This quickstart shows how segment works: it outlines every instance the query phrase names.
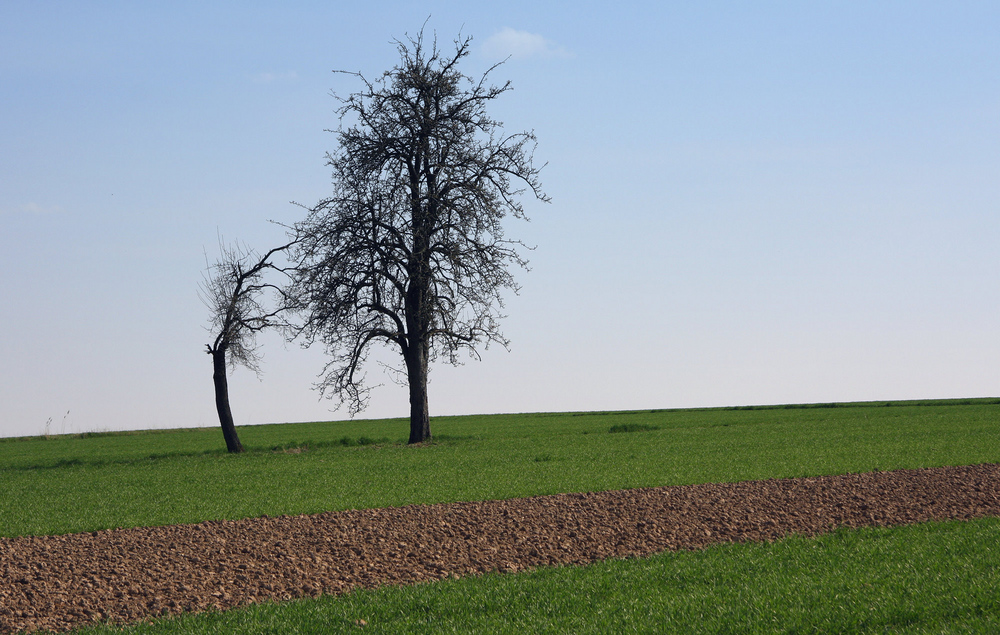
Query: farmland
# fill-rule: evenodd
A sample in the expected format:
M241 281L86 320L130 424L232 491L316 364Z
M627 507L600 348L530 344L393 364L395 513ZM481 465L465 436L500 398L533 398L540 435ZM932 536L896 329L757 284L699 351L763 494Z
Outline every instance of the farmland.
M217 429L17 439L0 441L0 477L9 496L0 502L0 534L11 537L342 510L701 483L713 483L998 462L1000 454L997 400L890 402L792 407L446 417L433 419L434 443L418 447L405 446L405 420L289 424L240 428L247 454L230 456L223 453ZM773 543L713 547L704 552L668 553L637 560L611 561L582 568L545 569L514 575L489 575L429 585L386 589L186 618L201 621L182 627L170 620L152 628L233 632L310 632L308 615L318 614L327 626L356 613L377 629L517 631L518 619L539 620L540 630L578 630L580 618L607 625L635 619L635 630L656 630L661 617L678 629L708 601L717 620L707 631L774 631L777 624L837 624L861 631L891 628L940 630L939 624L994 624L999 613L976 594L995 585L989 563L1000 530L993 518L964 523L931 523L908 528L841 531L816 539L790 539ZM801 612L800 576L814 576L813 594L842 597L812 617ZM754 577L778 585L766 594L749 583L719 585L705 581L734 575L731 567L755 567ZM928 581L952 584L943 571L960 555L967 560L962 595ZM880 569L886 557L858 555L872 550L901 550L897 579ZM445 607L465 595L464 606L487 606L506 593L503 615L483 608L456 613ZM580 612L578 595L570 589L595 586L591 612ZM678 585L676 576L694 566L706 579ZM930 613L912 608L914 592L925 597ZM863 596L878 599L860 614ZM834 560L809 560L817 549ZM785 562L771 570L761 562ZM852 572L856 583L844 580L845 570ZM546 591L524 595L540 584ZM662 580L649 587L648 576Z

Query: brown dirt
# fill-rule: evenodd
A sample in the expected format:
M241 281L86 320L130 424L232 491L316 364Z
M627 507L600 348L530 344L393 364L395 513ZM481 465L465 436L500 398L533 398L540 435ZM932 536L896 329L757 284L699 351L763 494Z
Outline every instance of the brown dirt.
M639 557L666 550L697 549L714 543L774 540L789 534L816 535L837 527L888 526L936 520L1000 516L1000 464L830 476L557 495L498 501L456 503L325 513L319 515L204 522L199 524L98 531L92 533L0 539L0 632L43 629L64 630L92 621L128 622L162 614L228 608L257 602L348 591L354 588L420 582L448 577L562 564L581 564L608 558Z

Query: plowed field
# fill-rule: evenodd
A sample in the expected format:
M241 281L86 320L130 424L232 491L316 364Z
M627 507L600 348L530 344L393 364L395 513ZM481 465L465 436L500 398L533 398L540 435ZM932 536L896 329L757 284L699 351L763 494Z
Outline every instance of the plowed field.
M0 633L42 629L63 630L91 621L126 622L169 613L229 608L270 599L286 599L372 587L559 564L581 564L608 558L639 557L666 550L699 549L714 543L774 540L789 534L814 535L839 527L890 526L927 521L1000 515L1000 465L988 464L833 476L655 488L337 512L306 516L204 522L196 524L110 530L80 534L0 539Z

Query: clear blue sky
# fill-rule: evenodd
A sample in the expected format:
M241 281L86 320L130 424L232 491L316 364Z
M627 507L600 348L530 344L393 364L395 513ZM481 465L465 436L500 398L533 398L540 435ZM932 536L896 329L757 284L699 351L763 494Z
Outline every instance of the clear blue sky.
M528 204L531 223L511 223L507 233L537 247L504 327L513 349L495 349L457 369L438 365L431 371L430 414L618 409L1000 395L1000 4L993 2L690 2L607 3L333 2L237 3L51 2L4 1L0 14L0 437L40 433L52 417L51 432L215 425L206 310L197 293L206 258L216 256L218 235L266 249L285 237L268 219L289 222L330 190L323 154L335 148L333 91L348 93L358 85L335 68L378 75L398 59L390 41L427 26L447 45L460 31L476 39L464 71L476 74L501 57L512 56L495 74L515 86L492 110L512 131L535 129L550 205ZM311 388L324 356L265 338L263 376L239 369L231 376L233 412L238 424L343 418ZM406 416L406 391L385 378L364 417Z

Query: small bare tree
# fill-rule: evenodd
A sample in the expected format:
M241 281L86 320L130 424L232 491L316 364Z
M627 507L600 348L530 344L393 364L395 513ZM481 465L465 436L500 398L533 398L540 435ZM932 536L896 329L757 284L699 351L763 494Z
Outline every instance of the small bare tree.
M340 99L339 150L326 156L333 173L333 194L307 210L307 218L293 227L299 241L290 256L296 265L289 291L305 316L296 333L308 343L323 342L331 359L323 370L319 386L326 395L347 403L353 416L367 405L368 392L362 367L374 342L387 343L401 352L410 403L410 444L430 439L427 387L428 363L439 355L456 365L460 349L478 357L477 345L508 344L499 330L504 290L518 290L508 265L527 266L518 249L524 243L504 238L502 222L506 216L527 219L518 196L528 190L539 200L546 201L532 157L536 141L534 133L503 134L501 123L487 116L486 105L510 89L510 82L497 87L486 83L493 66L479 80L462 74L456 67L469 53L471 38L456 39L454 54L439 51L436 41L428 48L421 35L396 43L402 61L374 82L355 72L364 89Z
M264 280L264 274L268 271L286 273L287 269L274 265L272 259L277 253L287 250L293 242L270 250L262 256L246 246L220 246L220 259L210 267L202 285L202 298L211 312L211 330L215 335L213 343L207 345L207 351L212 357L216 407L227 448L230 453L243 452L235 427L229 400L227 370L241 364L259 375L261 358L256 339L257 334L267 328L279 326L279 317L288 307L283 290L280 286ZM266 306L262 297L268 290L276 300L272 306Z

